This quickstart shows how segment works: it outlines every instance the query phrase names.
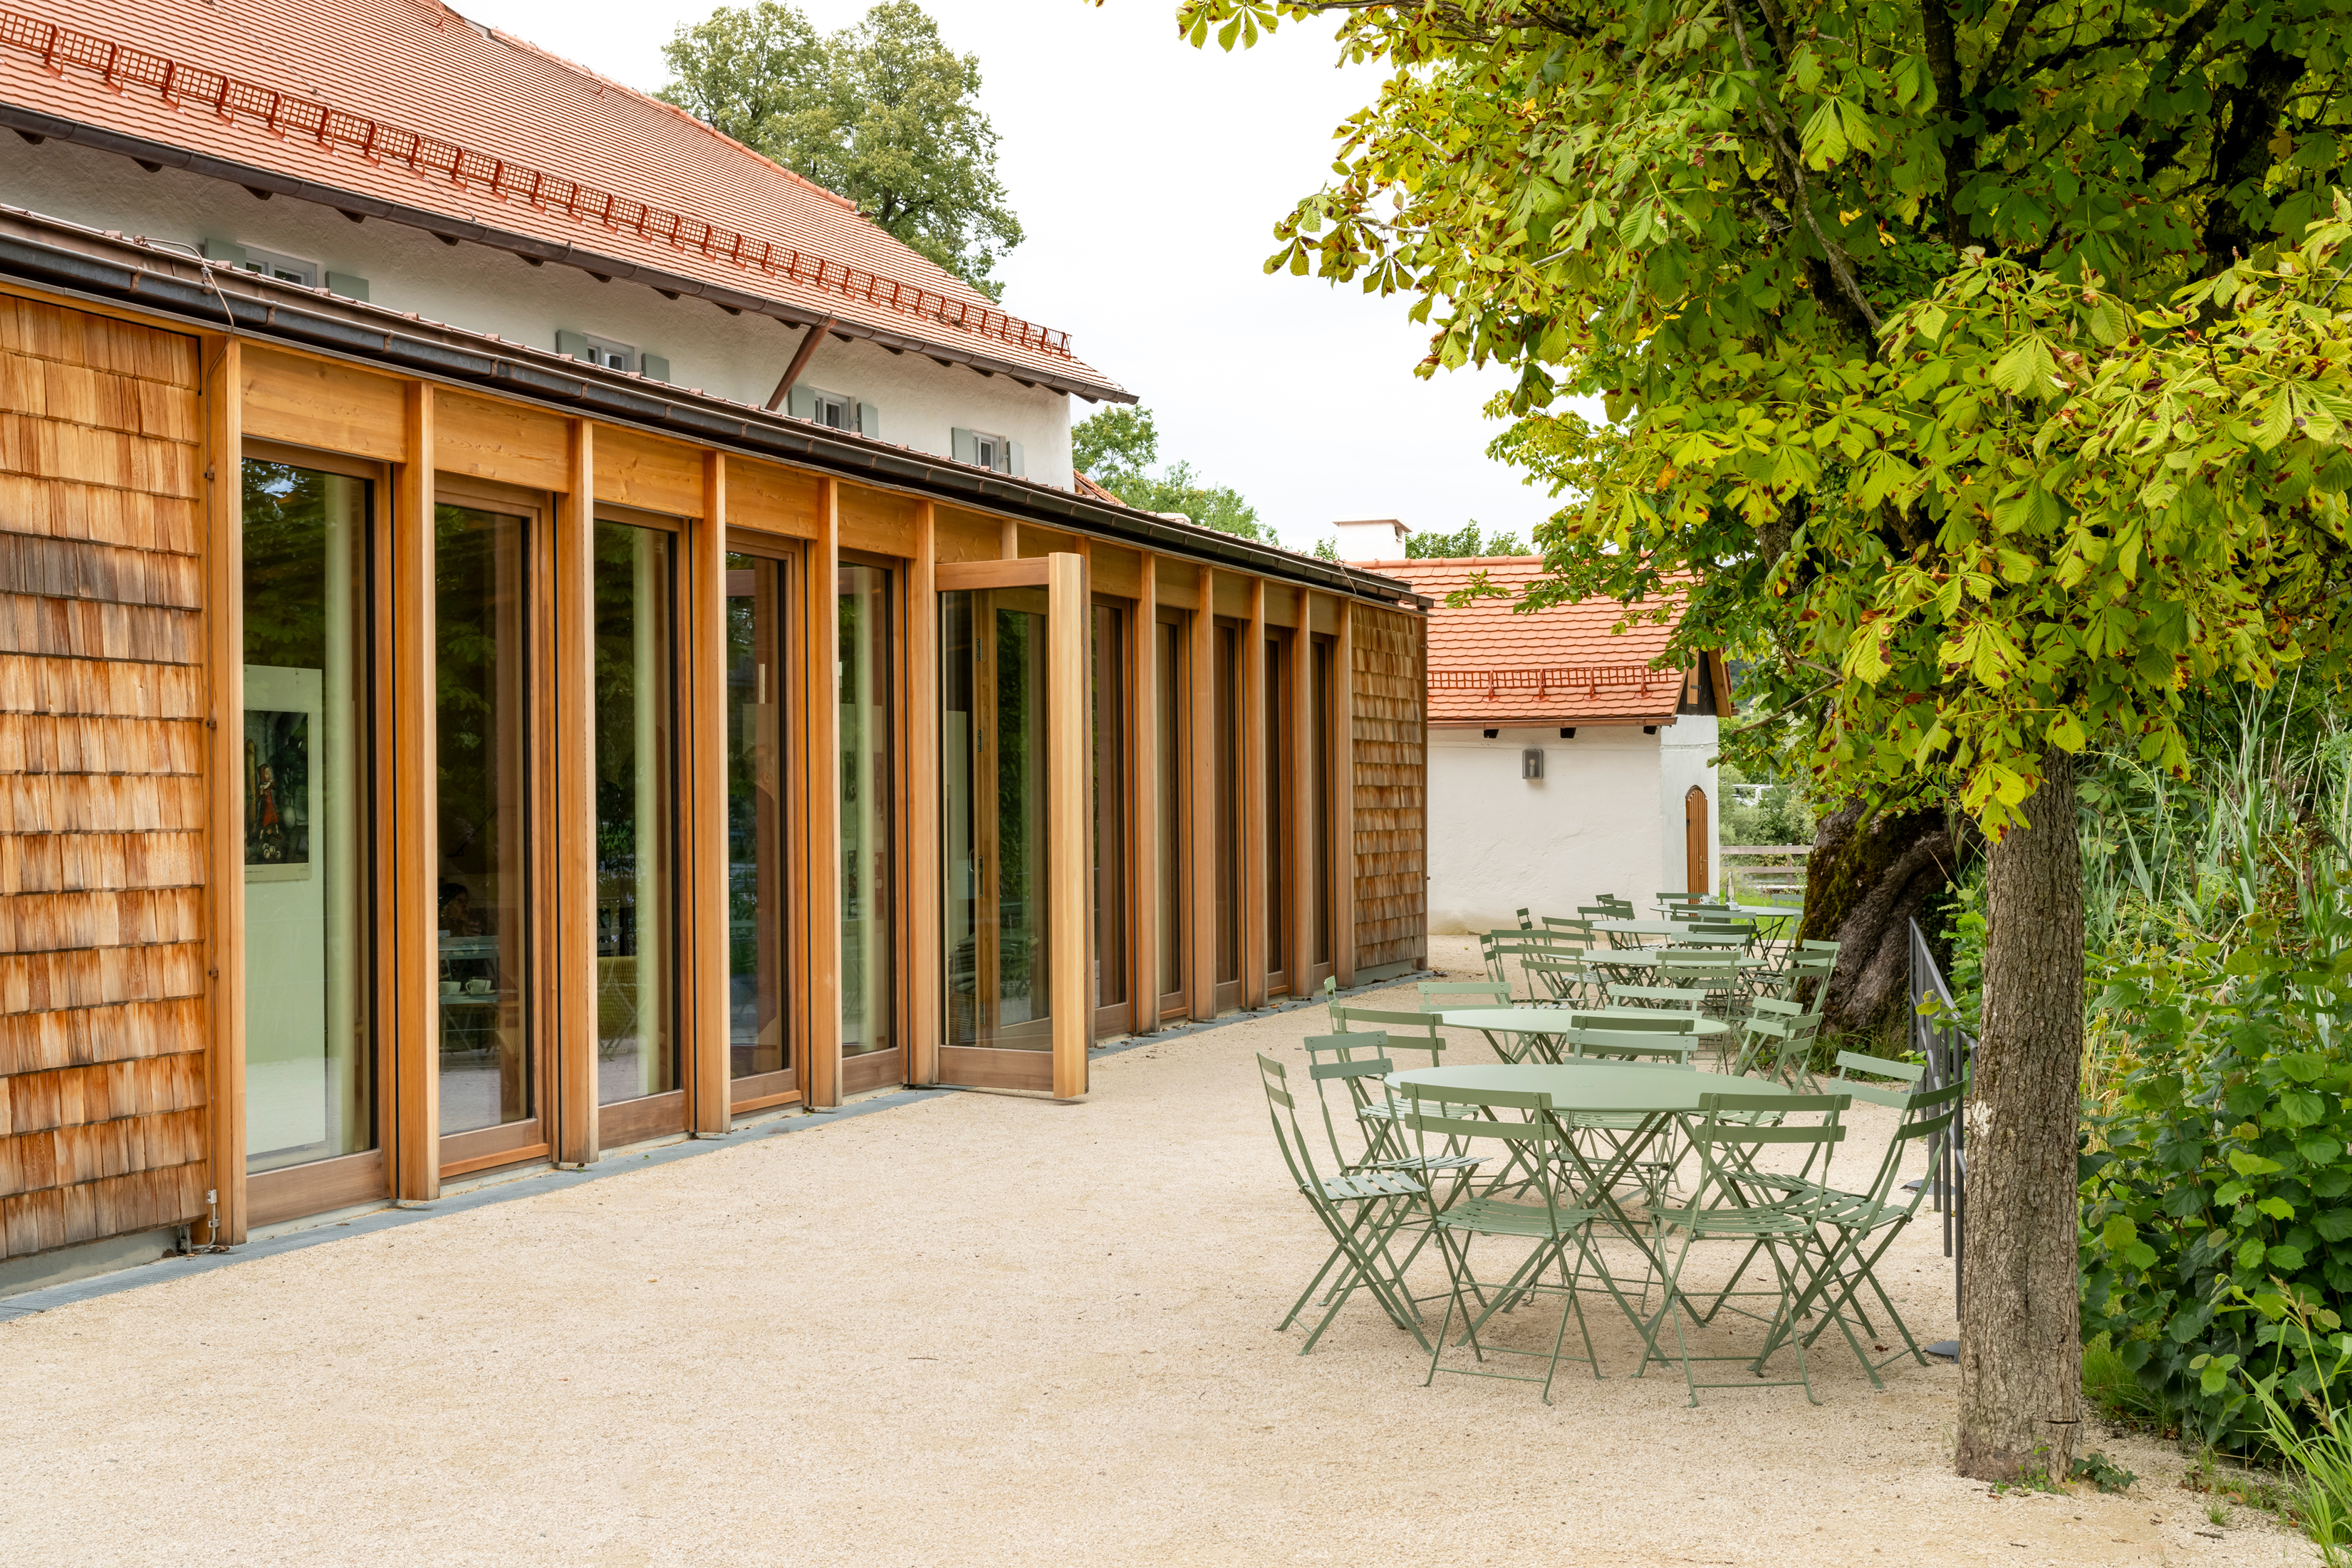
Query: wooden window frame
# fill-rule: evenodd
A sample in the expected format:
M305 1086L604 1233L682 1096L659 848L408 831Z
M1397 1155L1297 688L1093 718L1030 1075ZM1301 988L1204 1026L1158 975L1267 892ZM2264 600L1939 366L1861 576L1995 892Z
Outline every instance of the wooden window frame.
M1108 743L1121 768L1118 798L1119 842L1112 852L1097 843L1095 852L1098 864L1106 853L1115 853L1121 920L1121 1000L1095 1007L1092 1024L1094 1039L1127 1032L1139 1013L1134 978L1138 967L1133 950L1136 937L1137 791L1132 771L1137 720L1132 696L1135 685L1137 601L1115 595L1095 593L1088 596L1088 612L1107 609L1115 612L1119 643L1117 651L1118 714L1121 728ZM1098 876L1089 877L1089 928L1098 943L1101 891ZM1095 674L1089 660L1089 695L1092 702Z
M886 791L892 804L890 960L894 968L890 991L892 1047L840 1060L840 1091L844 1097L910 1082L914 1059L908 1026L914 1014L908 921L909 904L907 803L910 684L908 666L908 588L915 574L908 559L842 546L835 550L835 566L865 566L890 572L888 596L896 621L885 641L893 666L888 674L891 779ZM834 876L839 876L838 859L832 862Z
M1155 889L1155 925L1167 915L1173 915L1175 930L1167 936L1176 954L1175 987L1165 992L1158 991L1158 932L1150 959L1150 982L1147 989L1156 994L1155 1022L1190 1017L1194 967L1192 890L1194 827L1192 808L1194 776L1192 707L1192 612L1175 605L1154 605L1151 622L1155 630L1154 685L1151 695L1156 766L1149 785L1153 794L1155 814L1171 811L1174 818L1174 889ZM1159 630L1172 628L1174 658L1169 679L1177 710L1167 728L1177 748L1172 767L1177 786L1175 800L1159 801L1160 772L1172 766L1169 758L1159 757ZM1151 849L1156 869L1158 848L1156 838Z
M249 436L240 443L240 460L278 463L369 482L367 560L368 831L367 967L364 976L373 1069L375 1142L373 1149L246 1176L245 1224L267 1226L329 1210L386 1199L392 1195L391 1151L400 1112L391 998L390 944L381 938L390 929L392 879L381 851L388 835L374 830L391 796L391 747L384 744L391 665L389 561L393 475L389 463ZM234 1154L240 1174L247 1151L241 1145ZM247 948L242 928L234 940L239 955ZM230 1090L242 1097L247 1088L241 1079Z
M1342 744L1339 661L1340 646L1337 633L1308 633L1308 661L1301 688L1305 695L1297 729L1309 748L1318 744L1329 749L1329 778L1317 781L1311 750L1298 761L1304 774L1298 794L1309 810L1302 827L1302 885L1321 884L1313 890L1321 894L1329 925L1328 957L1315 954L1319 933L1314 901L1304 902L1299 925L1310 987L1336 976L1340 942L1340 882L1342 868L1339 833L1339 748ZM1325 707L1319 727L1315 711L1315 664L1328 659ZM1318 880L1314 867L1318 849L1327 856L1324 873Z
M1264 661L1262 707L1257 725L1265 780L1255 795L1264 813L1263 841L1256 858L1265 876L1260 956L1265 996L1288 994L1304 988L1293 980L1297 970L1295 902L1298 889L1295 862L1298 841L1295 810L1296 750L1295 667L1299 642L1290 628L1262 625L1257 651Z
M803 1103L806 1097L806 1055L811 1019L805 976L808 906L793 873L806 857L794 854L807 844L807 743L803 697L806 689L803 601L809 564L805 541L787 535L730 526L724 531L721 555L743 555L774 562L779 567L776 691L779 702L791 699L794 711L779 723L780 770L785 783L778 844L782 857L781 913L786 925L780 956L791 1064L781 1071L728 1080L728 1105L732 1115Z

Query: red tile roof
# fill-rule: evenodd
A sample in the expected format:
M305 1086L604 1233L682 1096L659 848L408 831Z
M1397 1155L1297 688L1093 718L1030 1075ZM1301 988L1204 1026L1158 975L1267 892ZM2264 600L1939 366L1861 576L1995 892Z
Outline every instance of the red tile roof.
M1494 557L1349 562L1407 581L1434 601L1428 634L1429 723L1439 726L1565 725L1614 721L1672 722L1684 684L1680 671L1648 668L1665 649L1676 616L1658 624L1637 619L1620 634L1614 626L1656 607L1648 601L1629 608L1612 600L1593 599L1523 614L1515 612L1515 596L1543 570L1540 557ZM1457 608L1444 604L1445 596L1467 586L1480 570L1514 599L1480 599Z
M0 7L0 99L51 115L296 179L687 277L908 338L956 346L1059 385L1120 389L1069 352L1067 336L1014 318L856 213L853 205L661 102L425 0L41 0L37 13Z

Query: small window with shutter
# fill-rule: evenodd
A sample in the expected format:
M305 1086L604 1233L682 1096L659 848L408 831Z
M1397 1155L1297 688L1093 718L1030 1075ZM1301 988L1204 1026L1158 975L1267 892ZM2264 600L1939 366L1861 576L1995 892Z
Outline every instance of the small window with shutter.
M557 352L609 369L634 372L640 369L639 352L636 347L591 334L559 329L557 336Z
M1000 435L958 428L952 431L952 455L957 460L1002 473L1017 474L1021 473L1020 446Z

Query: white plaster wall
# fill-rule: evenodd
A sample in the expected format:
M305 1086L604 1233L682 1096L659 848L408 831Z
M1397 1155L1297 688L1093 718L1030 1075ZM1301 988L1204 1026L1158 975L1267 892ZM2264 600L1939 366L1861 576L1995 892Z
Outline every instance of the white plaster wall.
M0 164L0 202L98 229L194 246L206 236L282 253L369 279L372 304L552 351L558 329L591 332L669 359L673 384L763 405L799 344L801 329L751 314L736 317L690 297L671 301L641 283L599 283L584 270L553 264L534 267L511 254L466 243L451 248L423 231L373 219L355 225L335 210L281 195L259 202L241 187L168 168L152 175L126 158L52 141L33 148L11 134ZM1070 484L1070 396L863 341L825 340L803 374L803 384L879 405L883 441L951 457L950 429L961 426L1022 443L1026 476L1066 489Z
M1632 727L1580 727L1575 739L1561 739L1557 727L1502 730L1490 741L1476 729L1429 731L1430 930L1437 934L1515 927L1517 908L1525 905L1540 915L1570 915L1605 890L1644 904L1664 883L1655 882L1662 852L1660 739ZM1546 752L1546 777L1540 781L1521 779L1521 752L1532 745ZM1673 842L1678 856L1682 841L1678 789Z
M1693 785L1704 789L1708 800L1709 891L1719 892L1722 888L1720 815L1724 798L1715 760L1719 744L1719 720L1714 716L1683 715L1673 724L1660 728L1659 810L1663 839L1657 885L1643 894L1661 890L1687 892L1684 798Z

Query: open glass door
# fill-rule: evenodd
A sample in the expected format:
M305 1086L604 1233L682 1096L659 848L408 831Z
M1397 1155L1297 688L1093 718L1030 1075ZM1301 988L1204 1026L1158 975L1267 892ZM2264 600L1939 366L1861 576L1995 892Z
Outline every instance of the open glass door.
M1087 618L1076 558L1057 557L974 565L995 581L960 588L955 569L940 570L940 772L944 1007L941 1082L1083 1093L1092 999L1086 891L1090 800L1087 783ZM1069 563L1050 588L1048 560Z

